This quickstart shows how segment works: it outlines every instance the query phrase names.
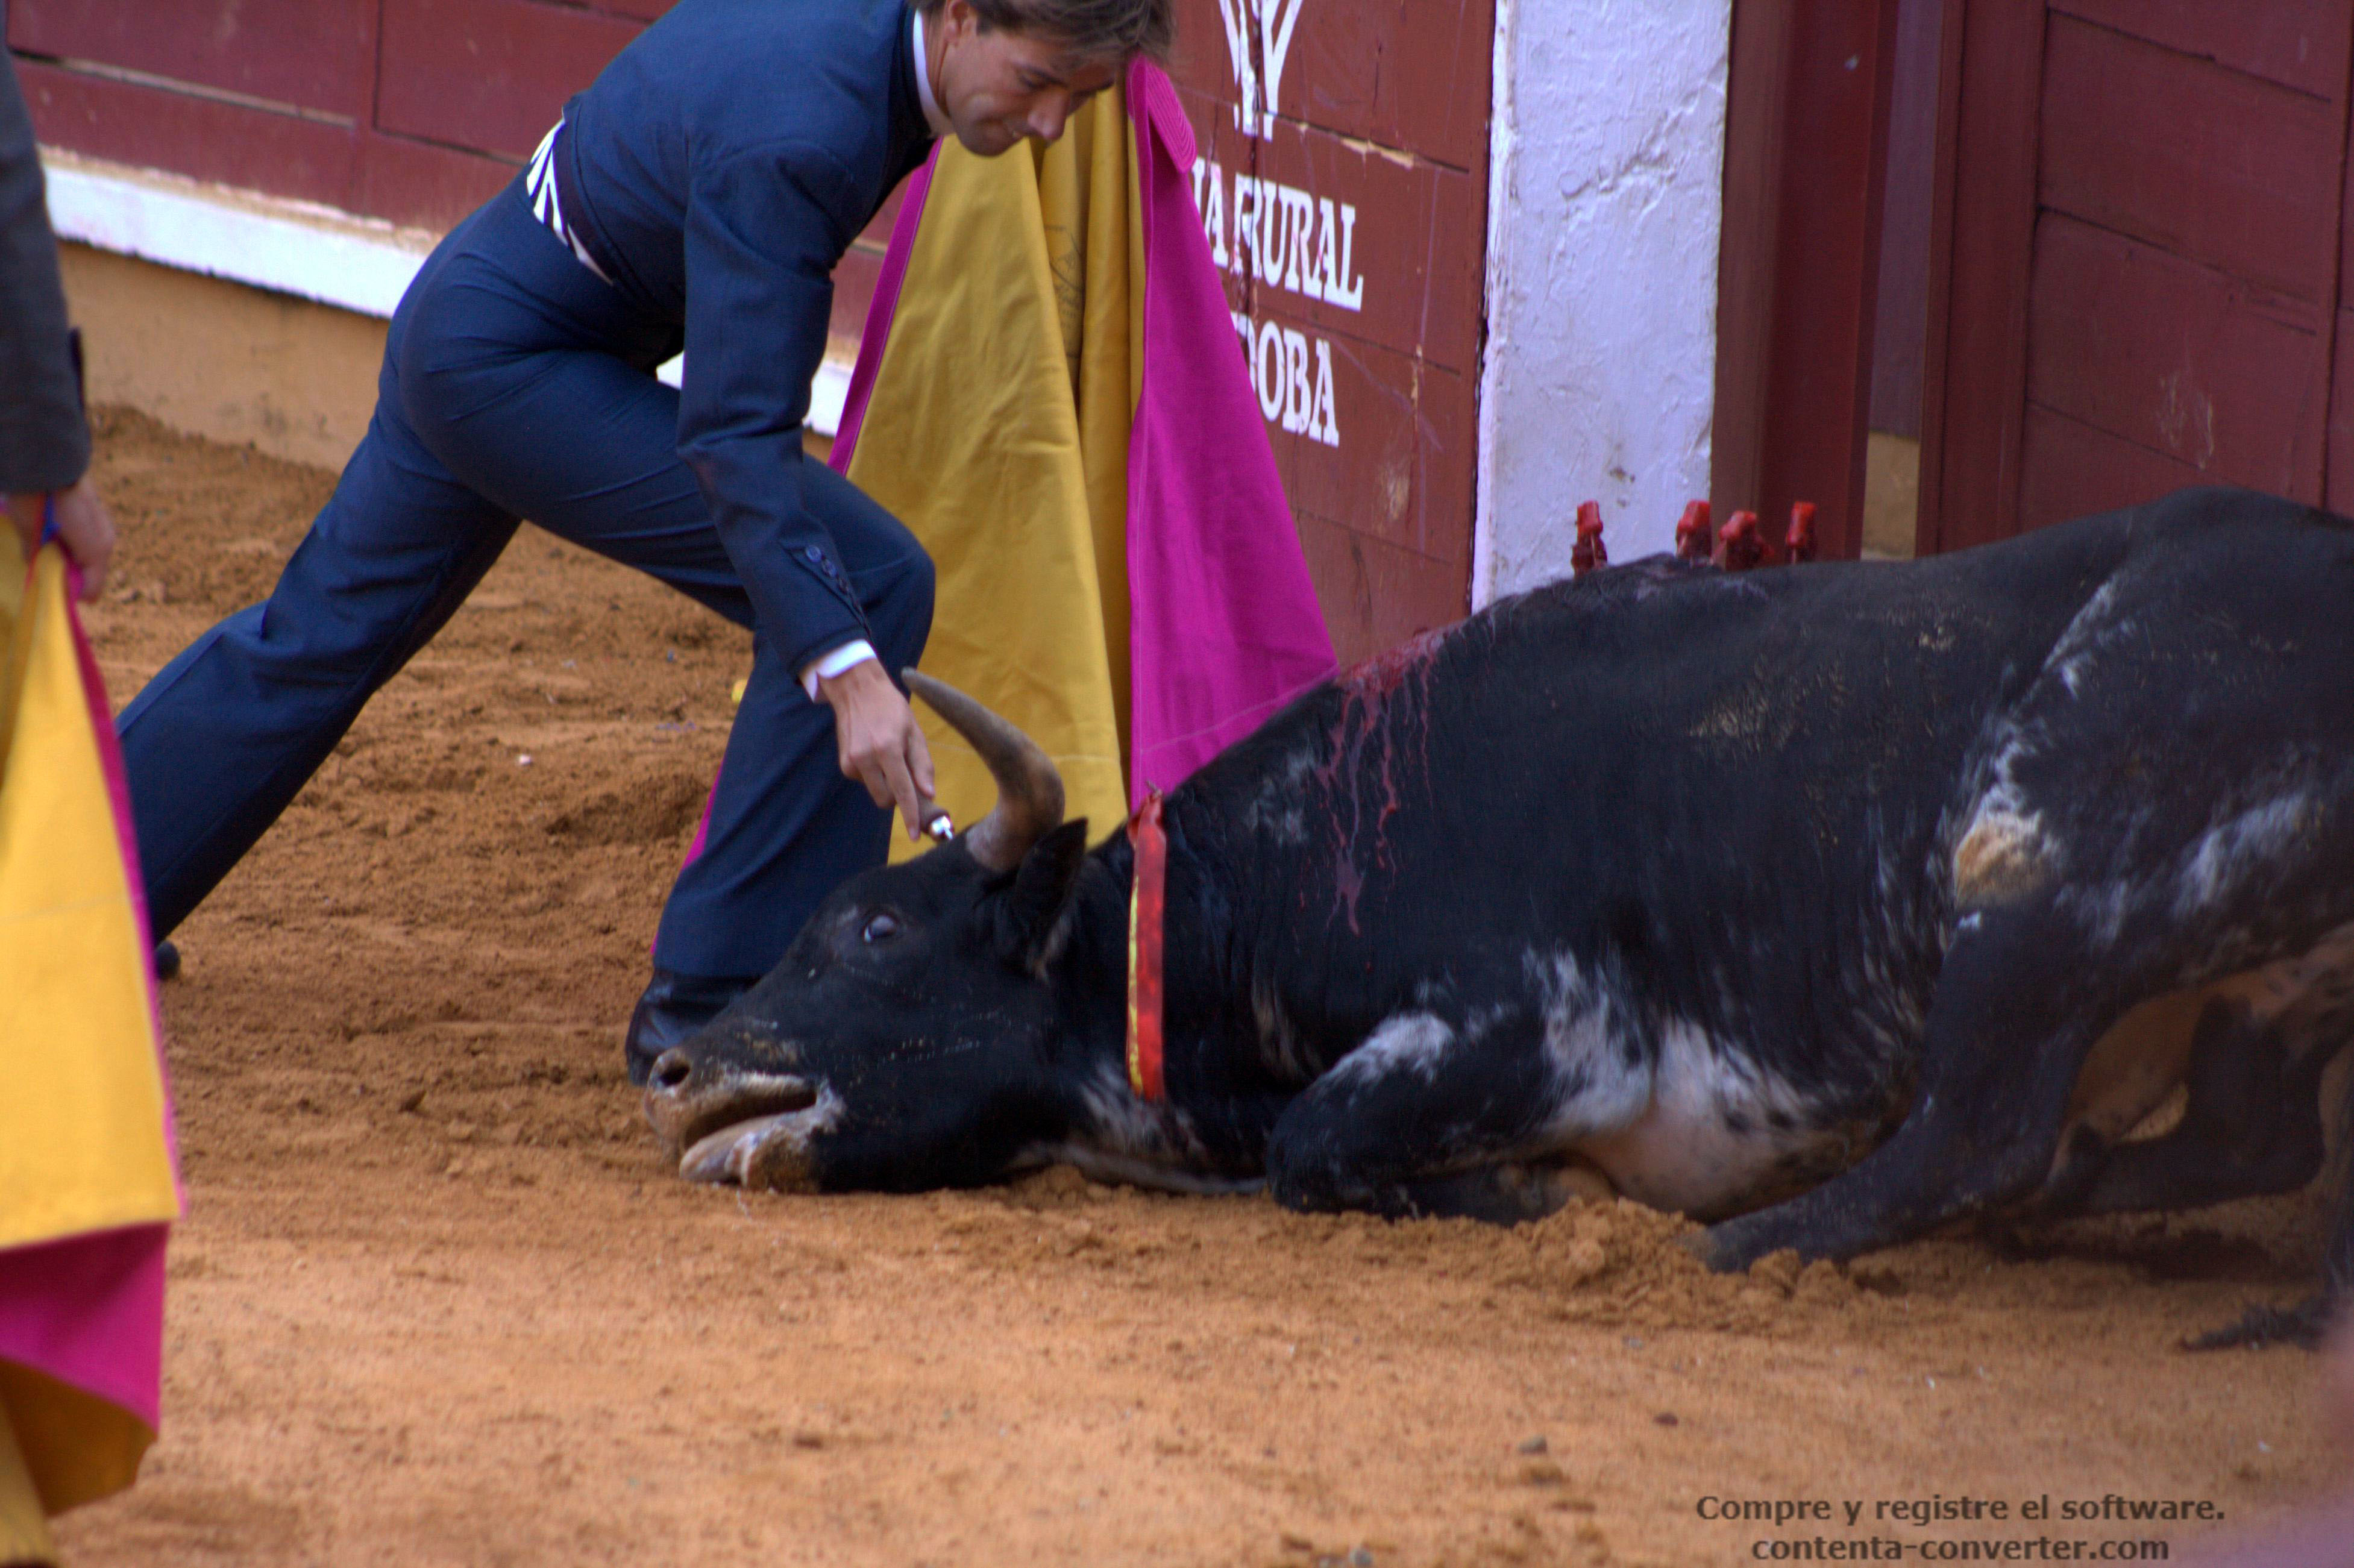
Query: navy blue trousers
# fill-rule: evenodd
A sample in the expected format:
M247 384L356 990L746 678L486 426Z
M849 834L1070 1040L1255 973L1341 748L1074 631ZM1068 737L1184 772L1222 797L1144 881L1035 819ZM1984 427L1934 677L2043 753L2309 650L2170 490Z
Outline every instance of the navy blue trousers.
M756 621L741 573L793 570L783 562L731 560L675 445L678 395L652 374L670 344L532 217L516 185L463 223L434 251L395 313L370 429L266 602L226 619L164 669L121 716L120 732L156 937L172 932L278 818L378 689L448 621L524 521L654 576L755 633L753 671L729 740L704 853L679 875L656 935L657 962L684 975L751 980L767 973L820 901L843 879L885 858L890 818L839 771L831 710L810 701ZM805 504L829 527L887 670L915 664L928 635L934 583L930 560L903 524L822 463L802 463Z

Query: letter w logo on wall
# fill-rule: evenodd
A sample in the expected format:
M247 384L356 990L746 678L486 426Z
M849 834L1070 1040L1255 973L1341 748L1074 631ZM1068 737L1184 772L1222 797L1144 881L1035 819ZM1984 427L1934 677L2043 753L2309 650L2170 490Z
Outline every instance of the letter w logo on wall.
M1247 137L1271 138L1279 107L1280 84L1303 0L1218 0L1240 99L1235 122Z

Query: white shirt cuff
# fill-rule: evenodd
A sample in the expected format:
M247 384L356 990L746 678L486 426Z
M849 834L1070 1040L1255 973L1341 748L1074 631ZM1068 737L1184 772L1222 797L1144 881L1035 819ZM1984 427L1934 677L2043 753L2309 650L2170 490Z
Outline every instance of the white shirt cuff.
M845 644L813 662L801 672L801 684L811 701L819 700L821 681L836 677L857 664L879 658L870 642L861 639Z

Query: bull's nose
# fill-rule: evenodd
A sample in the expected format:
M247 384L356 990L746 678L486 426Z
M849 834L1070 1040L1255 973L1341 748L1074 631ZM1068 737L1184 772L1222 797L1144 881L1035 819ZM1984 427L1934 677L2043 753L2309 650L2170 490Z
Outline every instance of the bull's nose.
M694 1076L695 1062L684 1048L672 1048L659 1057L651 1068L648 1083L652 1090L674 1093L684 1089Z

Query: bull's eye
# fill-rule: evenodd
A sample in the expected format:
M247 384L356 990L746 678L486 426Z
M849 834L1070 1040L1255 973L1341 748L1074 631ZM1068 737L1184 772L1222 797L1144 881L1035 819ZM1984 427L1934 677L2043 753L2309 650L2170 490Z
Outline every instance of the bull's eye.
M896 937L900 928L898 920L890 914L878 914L870 918L863 930L863 939L869 944L877 944L890 940Z

